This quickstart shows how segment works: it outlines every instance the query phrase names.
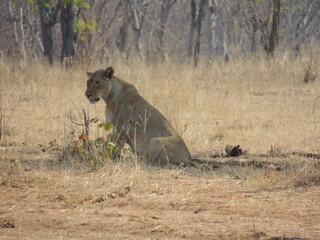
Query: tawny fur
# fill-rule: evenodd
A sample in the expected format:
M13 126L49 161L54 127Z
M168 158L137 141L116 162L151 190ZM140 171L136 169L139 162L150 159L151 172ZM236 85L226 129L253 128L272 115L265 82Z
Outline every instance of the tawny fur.
M191 161L191 156L183 140L164 116L141 96L133 85L123 80L118 78L113 75L114 71L112 67L109 67L105 70L98 70L92 73L88 73L89 78L86 95L90 102L94 103L99 101L102 97L106 104L106 122L112 123L116 132L119 136L117 143L120 148L126 143L130 145L133 151L142 159L146 160L149 164L162 166L174 164L175 165L188 165Z

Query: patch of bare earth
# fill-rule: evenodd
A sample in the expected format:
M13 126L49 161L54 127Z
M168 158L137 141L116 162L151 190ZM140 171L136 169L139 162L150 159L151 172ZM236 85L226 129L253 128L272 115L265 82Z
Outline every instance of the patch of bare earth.
M317 181L299 185L295 179L299 175L294 171L269 167L255 168L250 165L234 166L209 169L208 168L198 169L149 170L130 167L124 163L109 164L102 169L94 171L79 171L62 168L52 168L53 164L36 166L24 161L27 157L42 156L45 162L51 159L39 147L25 154L25 159L15 161L9 158L22 149L14 147L1 154L0 175L0 239L7 239L269 239L276 236L316 239L320 239L320 189ZM319 164L317 159L293 155L279 158L270 156L269 161L315 161ZM264 163L266 157L252 156L240 157L231 160L242 162L253 160ZM229 159L216 159L216 161L229 161Z

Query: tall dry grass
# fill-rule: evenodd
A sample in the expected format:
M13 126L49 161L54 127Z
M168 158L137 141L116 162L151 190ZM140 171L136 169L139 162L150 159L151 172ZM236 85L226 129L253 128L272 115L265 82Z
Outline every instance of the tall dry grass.
M311 57L307 55L291 61L288 57L280 57L270 60L253 58L249 60L236 60L225 64L221 63L203 64L196 68L189 65L169 62L159 65L149 65L139 61L133 61L129 64L118 61L110 63L115 69L115 75L134 84L143 96L167 117L182 136L192 152L209 150L222 151L226 144L238 144L252 153L264 153L270 150L271 146L280 148L287 152L296 151L319 152L320 101L314 101L320 94L320 79L307 84L304 81L307 66ZM86 72L108 67L97 64L76 66L68 71L57 66L51 67L31 60L26 66L15 68L5 59L0 59L1 88L3 97L4 133L1 145L16 144L45 144L55 140L61 145L72 130L68 127L72 125L66 116L72 110L77 116L77 111L84 109L90 113L90 117L104 118L104 102L90 106L84 95L86 87ZM313 64L311 69L320 73L318 64ZM316 63L320 60L319 55L312 61ZM91 129L97 135L98 128Z

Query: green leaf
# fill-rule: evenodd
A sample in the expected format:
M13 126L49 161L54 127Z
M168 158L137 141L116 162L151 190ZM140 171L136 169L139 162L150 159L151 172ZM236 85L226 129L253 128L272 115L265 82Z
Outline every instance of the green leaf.
M18 0L12 0L12 4L15 8L17 6L18 2Z
M93 31L95 28L97 24L95 20L94 19L90 19L86 21L80 18L76 18L74 22L74 28L78 34L79 38L84 41L86 40L86 30L89 31Z
M37 3L36 0L26 0L26 3L29 5L35 5Z
M88 9L89 7L89 5L86 0L71 0L74 4L80 8L82 8L80 7Z
M112 123L105 123L104 125L104 129L105 131L109 131L112 127L113 126Z
M95 123L99 121L97 118L93 118L92 119L91 118L89 122L91 123L94 122Z
M85 28L89 30L89 31L93 31L95 28L97 24L95 20L94 19L90 19L86 22L85 23Z

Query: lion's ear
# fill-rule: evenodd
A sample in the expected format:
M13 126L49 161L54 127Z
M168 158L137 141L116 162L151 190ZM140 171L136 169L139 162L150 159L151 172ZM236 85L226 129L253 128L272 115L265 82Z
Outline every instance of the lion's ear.
M109 79L111 79L112 78L114 73L114 69L112 67L108 67L104 72L104 76Z
M87 75L89 78L92 77L93 73L89 72L87 72Z

